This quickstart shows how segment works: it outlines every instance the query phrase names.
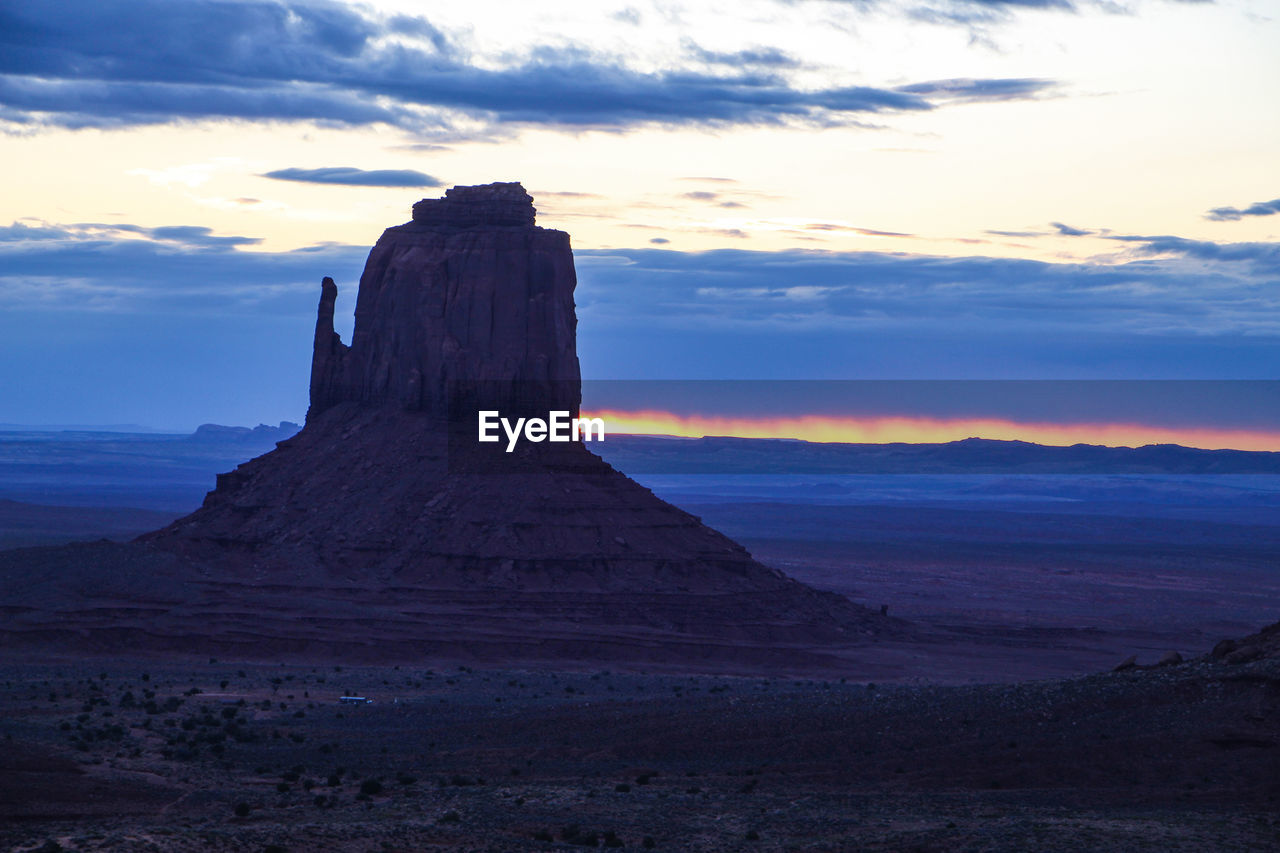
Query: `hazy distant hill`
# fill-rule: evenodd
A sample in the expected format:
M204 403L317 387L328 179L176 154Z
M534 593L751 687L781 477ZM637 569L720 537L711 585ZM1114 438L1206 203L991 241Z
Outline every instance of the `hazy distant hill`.
M1204 450L1172 445L1151 445L1135 448L1078 444L1066 447L1046 446L1020 441L1001 441L972 438L943 444L858 444L814 443L794 440L721 437L678 439L656 436L612 436L592 448L613 465L628 474L661 473L826 474L1280 474L1280 453L1230 450Z

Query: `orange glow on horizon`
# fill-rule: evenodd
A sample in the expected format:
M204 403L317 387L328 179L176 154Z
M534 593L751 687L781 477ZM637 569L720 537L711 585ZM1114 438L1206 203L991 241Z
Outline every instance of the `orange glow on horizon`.
M681 415L659 410L586 410L579 416L603 418L607 434L651 434L683 437L728 436L746 438L786 438L822 443L943 443L976 437L997 440L1017 440L1052 446L1067 446L1079 443L1120 447L1138 447L1151 444L1176 444L1192 448L1264 451L1280 451L1280 432L1199 427L1175 427L1130 423L1059 423L1019 422L995 418L936 418L913 416L743 416Z

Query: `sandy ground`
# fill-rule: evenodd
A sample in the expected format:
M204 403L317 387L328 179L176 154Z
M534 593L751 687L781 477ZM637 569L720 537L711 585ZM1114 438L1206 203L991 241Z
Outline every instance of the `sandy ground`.
M89 665L9 665L0 670L0 724L5 742L0 787L0 844L18 850L217 850L547 850L589 846L676 850L1267 850L1280 845L1280 667L1273 660L1233 666L1211 662L1018 685L920 687L829 681L627 674L250 665L216 661L167 664L115 661ZM350 693L371 697L373 704L344 707L336 697Z

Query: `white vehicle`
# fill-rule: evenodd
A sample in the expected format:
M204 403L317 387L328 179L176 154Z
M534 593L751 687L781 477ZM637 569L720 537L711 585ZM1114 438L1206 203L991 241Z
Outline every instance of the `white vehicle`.
M341 696L338 700L340 704L350 705L363 704L371 704L375 701L373 699L360 696Z

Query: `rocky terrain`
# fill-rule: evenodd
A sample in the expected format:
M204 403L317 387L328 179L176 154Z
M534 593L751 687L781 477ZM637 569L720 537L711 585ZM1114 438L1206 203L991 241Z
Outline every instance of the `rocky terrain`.
M159 663L65 661L0 669L0 715L7 744L0 757L0 842L15 850L561 850L585 847L670 850L1173 851L1266 850L1280 843L1280 663L1273 644L1280 625L1236 646L1263 645L1245 660L1218 653L1182 663L1067 680L984 686L895 686L863 682L628 674L607 670L577 672L239 664L217 660ZM373 698L372 704L342 705L339 695Z

